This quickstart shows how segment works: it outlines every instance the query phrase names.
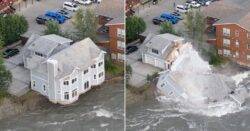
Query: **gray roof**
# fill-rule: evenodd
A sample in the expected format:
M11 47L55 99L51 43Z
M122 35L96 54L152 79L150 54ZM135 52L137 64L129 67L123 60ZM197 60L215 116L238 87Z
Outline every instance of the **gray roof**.
M250 1L236 0L228 0L226 1L220 1L212 3L211 5L207 7L202 9L202 13L203 12L205 16L209 16L211 17L218 18L221 19L214 24L232 23L238 24L244 28L245 28L248 30L250 30L250 24L249 26L250 20L250 11L249 7L250 5Z
M145 39L146 47L156 49L160 51L161 51L169 46L173 44L173 42L179 41L183 41L185 39L181 37L180 37L170 34L166 33L166 34L155 35L149 34L147 38Z
M32 36L31 38L33 39L34 36L37 38L31 41L33 42L29 43L28 41L29 44L28 49L33 51L41 53L45 55L47 55L51 54L56 47L63 44L67 43L71 43L72 41L72 40L65 38L62 37L57 35L51 34L53 35L48 35L37 37L37 35Z
M83 40L75 43L69 47L61 51L50 57L50 58L58 61L59 67L59 73L57 77L61 78L62 77L71 73L76 68L78 68L83 69L88 67L94 63L94 58L97 58L100 54L102 51L99 47L95 45L95 43L89 38L87 38Z
M96 7L95 11L96 9L96 14L112 18L114 18L109 22L106 24L111 24L124 23L124 1L122 0L104 0Z

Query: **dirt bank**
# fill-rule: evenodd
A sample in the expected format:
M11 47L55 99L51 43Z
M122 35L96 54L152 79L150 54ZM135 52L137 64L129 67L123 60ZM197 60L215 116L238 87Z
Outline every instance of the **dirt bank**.
M31 111L37 109L46 102L47 102L47 99L39 94L32 91L29 92L23 96L19 98L12 96L7 97L2 99L0 103L0 119L2 119L17 115L23 113L27 111Z

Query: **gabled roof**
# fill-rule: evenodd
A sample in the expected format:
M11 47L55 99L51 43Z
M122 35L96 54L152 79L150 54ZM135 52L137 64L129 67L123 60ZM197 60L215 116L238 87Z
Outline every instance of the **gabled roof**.
M149 34L147 38L145 39L146 45L145 43L146 47L156 49L160 51L164 50L165 49L169 46L173 44L173 42L179 41L183 41L185 39L181 37L180 37L170 34L166 33L166 34L155 35Z
M70 43L73 41L71 40L57 35L51 34L53 35L47 35L38 37L36 34L34 37L30 37L32 38L30 41L28 48L30 50L41 53L45 55L48 55L52 53L55 48L59 45L61 45L66 43Z
M98 57L102 51L99 47L95 45L95 43L89 38L87 38L83 40L75 43L69 47L61 51L50 57L50 58L58 61L59 67L59 73L57 77L59 77L60 78L66 76L64 75L68 75L73 72L73 70L77 68L82 69L86 68L92 65L95 61L94 59Z

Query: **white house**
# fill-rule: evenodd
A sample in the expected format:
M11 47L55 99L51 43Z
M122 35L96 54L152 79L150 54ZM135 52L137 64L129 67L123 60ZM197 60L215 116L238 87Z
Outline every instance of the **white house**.
M55 103L64 104L69 104L79 99L79 95L84 93L91 89L93 85L94 86L102 84L105 80L104 59L105 52L100 49L89 37L81 41L72 44L72 40L67 39L56 35L48 35L44 36L32 35L26 44L24 48L23 53L24 66L30 70L31 84L31 89L36 91L47 97L51 102Z
M149 34L144 41L144 47L142 51L142 61L145 63L147 63L165 70L170 68L173 62L177 57L179 53L179 49L183 44L185 39L171 34L165 33L167 34L163 34L157 35Z

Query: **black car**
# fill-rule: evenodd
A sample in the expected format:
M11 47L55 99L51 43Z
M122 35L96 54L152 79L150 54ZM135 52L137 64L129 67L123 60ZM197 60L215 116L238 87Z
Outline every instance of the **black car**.
M159 25L164 22L165 22L165 20L159 17L154 17L156 18L153 18L152 22L154 23L152 24Z
M46 24L46 22L50 20L53 21L58 22L58 21L50 17L48 17L44 15L41 15L36 18L36 22L39 24Z
M126 50L126 54L129 54L134 52L138 50L138 47L136 46L127 46Z
M19 53L19 50L14 48L15 49L6 49L3 53L3 58L9 58Z

